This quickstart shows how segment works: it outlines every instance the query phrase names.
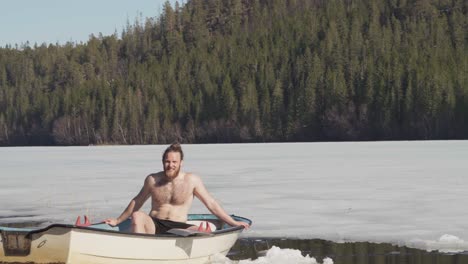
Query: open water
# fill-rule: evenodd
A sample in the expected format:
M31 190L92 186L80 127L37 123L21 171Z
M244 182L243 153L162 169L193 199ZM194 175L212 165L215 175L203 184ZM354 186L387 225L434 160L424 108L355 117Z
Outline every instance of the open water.
M397 142L309 143L184 145L185 156L184 169L202 176L208 189L228 212L252 219L254 223L251 229L245 232L226 258L220 256L216 263L426 263L444 264L468 263L468 213L466 209L468 182L468 141L405 141ZM166 145L146 146L33 147L0 148L0 225L44 226L54 222L73 223L77 215L87 214L94 221L118 215L139 190L146 175L161 169L161 155ZM192 213L208 213L203 205L197 201L192 208Z

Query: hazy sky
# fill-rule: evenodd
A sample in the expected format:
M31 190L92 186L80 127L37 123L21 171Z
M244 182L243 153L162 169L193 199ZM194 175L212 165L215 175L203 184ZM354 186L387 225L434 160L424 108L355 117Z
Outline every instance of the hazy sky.
M13 45L16 43L20 45L29 41L32 47L35 43L58 43L63 44L68 41L77 42L86 42L91 34L99 35L100 31L103 35L111 35L117 30L119 37L128 20L132 25L137 17L154 17L159 15L166 0L62 0L0 0L0 47L4 47L7 43ZM175 3L175 0L170 0L171 4ZM186 1L179 0L179 4Z

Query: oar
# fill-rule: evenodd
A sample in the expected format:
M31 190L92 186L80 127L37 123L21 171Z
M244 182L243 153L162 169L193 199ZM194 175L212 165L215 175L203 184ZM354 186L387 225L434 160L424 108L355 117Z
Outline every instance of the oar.
M87 226L91 225L91 224L87 216L88 215L84 215L84 218L85 222L83 223L81 223L81 216L78 216L76 222L75 221L75 226Z
M78 216L76 222L75 221L75 226L86 227L92 225L104 223L104 221L96 223L91 223L89 220L88 216L86 215L84 215L84 223L81 223L81 216Z
M208 222L205 221L205 222L201 222L198 228L199 233L200 232L211 233L212 231L210 226ZM203 223L205 223L206 226L204 227L203 228Z

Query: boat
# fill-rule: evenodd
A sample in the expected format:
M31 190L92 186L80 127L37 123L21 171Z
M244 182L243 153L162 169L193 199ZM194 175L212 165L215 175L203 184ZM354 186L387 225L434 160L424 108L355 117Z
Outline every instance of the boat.
M153 235L149 234L137 234L129 232L130 220L127 220L116 226L111 226L104 223L88 224L82 224L78 221L74 225L62 224L52 224L44 228L26 228L0 227L1 239L0 244L0 263L72 263L84 264L91 263L95 264L152 263L208 263L216 254L226 255L233 245L244 228L241 226L233 227L226 224L213 215L209 214L189 214L187 223L199 226L198 231L172 229L170 234ZM235 220L252 224L251 220L240 216L232 215Z

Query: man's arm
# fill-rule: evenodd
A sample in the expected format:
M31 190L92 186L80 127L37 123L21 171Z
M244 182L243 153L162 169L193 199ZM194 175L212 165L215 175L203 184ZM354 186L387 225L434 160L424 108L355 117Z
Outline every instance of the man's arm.
M145 180L144 184L142 188L138 194L132 199L126 208L117 219L111 218L106 219L104 222L113 226L117 225L129 218L133 212L138 211L143 205L150 196L150 187L153 180L153 179L152 175L149 175Z
M232 217L228 215L225 211L219 204L211 195L207 190L199 176L192 175L195 184L194 187L194 194L207 208L211 212L219 218L228 224L232 226L243 226L249 229L250 225L244 222L239 221L235 221Z

